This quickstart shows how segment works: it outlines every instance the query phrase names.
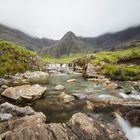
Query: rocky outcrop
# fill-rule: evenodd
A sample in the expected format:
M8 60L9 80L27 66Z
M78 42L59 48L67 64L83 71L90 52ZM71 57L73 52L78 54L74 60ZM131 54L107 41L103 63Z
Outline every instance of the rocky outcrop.
M90 106L92 106L92 109L93 111L102 110L102 111L109 110L109 112L117 112L121 114L122 114L123 117L129 121L132 125L136 126L140 126L140 102L139 100L131 99L104 99L105 100L97 99L92 99L92 102L90 102ZM88 107L88 104L85 104L85 107Z
M14 100L17 101L23 101L21 100L26 101L30 101L34 100L43 96L43 93L48 89L45 87L41 87L40 85L36 84L34 85L26 85L14 87L10 87L5 90L5 91L1 93L1 95Z
M32 109L28 109L31 111L24 111L22 110L26 110L27 107L23 108L18 107L8 103L3 103L5 104L0 105L0 112L3 111L4 113L8 113L9 109L13 116L13 118L10 118L7 122L6 120L0 123L0 138L6 140L30 140L28 139L35 140L121 140L126 140L126 139L122 132L116 129L118 128L114 127L109 126L107 127L99 122L99 120L91 115L87 116L86 114L82 113L78 113L74 114L70 120L68 122L64 123L55 123L45 124L46 117L41 113L34 112ZM22 111L22 115L21 114Z

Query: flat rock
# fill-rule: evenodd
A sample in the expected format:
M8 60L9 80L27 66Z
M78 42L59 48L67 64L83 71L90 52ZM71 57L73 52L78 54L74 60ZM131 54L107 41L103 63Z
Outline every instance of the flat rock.
M22 100L28 101L30 100L34 100L38 98L42 97L43 93L48 89L45 87L41 87L40 85L37 84L33 85L26 85L14 87L10 87L8 88L3 92L0 94L6 97L17 101Z
M76 82L76 79L70 79L66 81L70 83L72 82Z

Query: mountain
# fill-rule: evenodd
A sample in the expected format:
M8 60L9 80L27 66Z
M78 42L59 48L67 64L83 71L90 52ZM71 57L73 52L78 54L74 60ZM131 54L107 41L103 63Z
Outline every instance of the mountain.
M80 39L88 43L93 45L94 49L95 48L103 50L102 49L108 50L116 48L121 46L129 41L136 40L140 40L140 26L136 26L138 27L133 27L126 29L125 30L114 33L110 33L106 34L96 37L80 37Z
M70 31L66 33L62 38L62 39L55 44L50 46L50 47L45 48L40 51L41 55L42 53L46 53L53 56L58 57L62 56L63 55L68 55L76 53L81 53L85 52L86 53L93 52L93 48L92 45L89 44L85 42L80 40L73 32Z
M37 51L41 49L51 45L55 43L56 43L56 41L51 39L44 38L40 39L38 38L32 37L18 30L10 28L1 24L0 25L0 39L6 39L4 40L15 42L15 43L24 47L31 50Z

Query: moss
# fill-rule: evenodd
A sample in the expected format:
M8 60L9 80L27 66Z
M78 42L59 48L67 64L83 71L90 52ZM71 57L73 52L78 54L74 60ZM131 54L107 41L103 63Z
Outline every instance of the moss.
M11 42L3 40L0 40L0 75L11 74L13 74L17 72L24 72L24 71L32 69L32 70L38 68L34 65L31 65L38 62L34 62L37 60L34 60L36 56L36 53L35 53L24 48Z

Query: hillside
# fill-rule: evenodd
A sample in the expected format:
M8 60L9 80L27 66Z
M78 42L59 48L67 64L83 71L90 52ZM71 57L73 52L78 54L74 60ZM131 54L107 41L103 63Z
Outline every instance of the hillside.
M28 49L32 50L37 51L44 47L44 48L53 44L57 42L56 41L51 39L44 38L40 39L38 38L32 37L18 30L10 28L0 24L0 39L5 39L5 40L14 42L19 45L26 47Z
M104 50L102 49L107 50L115 49L120 46L124 47L122 46L125 42L126 43L129 41L136 40L140 40L140 26L136 26L138 27L132 27L125 30L120 31L115 33L110 33L106 34L96 37L80 37L80 39L88 43L92 44L94 48L96 48L100 50Z
M135 43L135 47L133 48L129 48L129 45L127 49L123 50L103 52L99 52L92 58L91 63L95 65L96 66L100 66L100 70L98 72L99 74L103 74L115 80L139 80L140 78L140 43Z
M40 61L36 54L37 53L35 53L24 48L11 42L6 41L4 40L0 40L0 75L9 74L13 74L17 72L23 72L27 70L35 70L40 69Z
M40 51L41 54L46 54L51 55L57 57L61 57L59 56L65 55L67 56L71 54L80 53L87 53L91 52L89 53L93 52L93 48L92 45L89 44L85 42L80 40L73 32L67 32L60 41L59 41L55 44L49 47L45 48Z

